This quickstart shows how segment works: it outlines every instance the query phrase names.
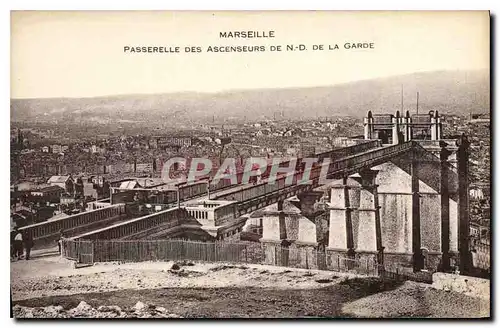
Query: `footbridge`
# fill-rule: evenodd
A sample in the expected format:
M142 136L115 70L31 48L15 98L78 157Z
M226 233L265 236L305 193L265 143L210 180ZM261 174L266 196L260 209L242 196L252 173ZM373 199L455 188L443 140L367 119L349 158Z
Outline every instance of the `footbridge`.
M328 235L328 251L354 257L373 257L379 262L387 261L417 263L419 269L426 267L449 266L451 260L458 261L460 245L464 245L468 196L466 184L459 176L466 176L466 146L457 147L454 140L425 143L414 140L409 140L390 145L382 144L381 140L366 140L355 145L315 155L317 163L308 168L300 165L291 173L279 175L275 180L268 177L254 184L230 186L222 190L211 190L209 196L204 195L148 215L134 215L128 208L134 204L117 204L58 220L22 227L33 235L35 244L44 245L57 238L58 231L65 229L68 238L79 240L120 239L154 239L198 236L201 240L220 239L240 231L246 220L243 216L278 202L278 212L267 216L264 222L262 244L292 245L317 249L321 233ZM317 219L306 216L298 222L285 221L282 206L284 201L296 195L300 200L304 215L318 201L318 194L313 191L326 183L331 188L326 231L319 231ZM422 251L426 251L426 258L422 261ZM279 164L285 168L291 162Z
M303 194L315 189L329 180L340 179L386 162L390 161L394 158L412 151L416 147L420 147L414 142L410 141L402 144L385 146L379 145L376 147L350 147L324 154L320 154L318 157L321 161L319 165L314 166L309 170L305 170L283 175L274 180L265 179L254 185L244 185L239 187L213 194L212 199L223 200L230 200L238 202L238 214L243 215L256 210L289 198ZM287 183L288 179L292 183Z
M196 214L200 209L188 211L178 211L175 207L175 202L161 205L162 210L156 213L145 215L133 211L134 206L130 202L112 205L108 203L94 202L100 206L89 206L97 209L88 211L56 220L38 223L20 228L21 231L29 232L32 236L36 248L54 245L62 230L67 238L93 238L97 236L108 236L108 238L128 238L144 236L152 228L161 232L163 226L169 227L171 218L182 212L191 213L192 217L204 221ZM304 172L294 173L293 184L285 186L284 182L287 176L283 175L277 179L274 183L270 183L269 179L264 179L256 184L237 185L225 188L221 191L211 191L210 199L222 201L227 200L238 204L230 209L239 217L254 210L311 189L318 185L318 179L315 174L319 175L321 167L317 166L311 170L311 184L298 184L297 181L302 178ZM378 139L373 141L364 141L354 146L337 149L316 155L319 163L326 159L333 160L331 168L337 171L352 162L351 158L377 150L383 150L386 157L393 147L383 147ZM179 204L181 208L189 207L189 203L209 200L204 195ZM405 149L410 145L399 145L398 151ZM272 170L270 165L265 172ZM184 219L189 216L180 215Z

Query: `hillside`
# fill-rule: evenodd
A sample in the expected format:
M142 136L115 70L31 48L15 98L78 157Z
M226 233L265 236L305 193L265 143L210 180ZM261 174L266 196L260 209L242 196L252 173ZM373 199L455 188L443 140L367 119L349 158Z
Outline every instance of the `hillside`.
M432 109L446 113L465 114L471 112L488 112L490 105L490 80L489 71L440 71L420 73L370 80L358 81L345 84L307 88L239 90L217 93L196 93L192 92L161 94L127 95L87 98L11 99L11 120L16 121L30 121L35 119L46 121L63 120L69 122L103 122L151 121L186 122L211 120L214 114L217 118L256 119L266 117L273 117L273 113L283 113L288 118L345 115L361 117L369 110L376 112L394 112L401 108L401 85L404 85L404 109L414 111L416 106L416 91L420 93L419 108L422 113Z

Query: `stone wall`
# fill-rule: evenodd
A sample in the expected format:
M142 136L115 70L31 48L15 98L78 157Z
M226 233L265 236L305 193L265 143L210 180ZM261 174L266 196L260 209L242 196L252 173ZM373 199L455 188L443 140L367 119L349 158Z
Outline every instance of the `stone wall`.
M375 181L378 186L378 204L380 208L381 239L385 255L385 263L389 264L393 262L411 264L413 252L413 233L412 224L413 220L412 181L409 158L402 156L396 160L372 168L379 171ZM433 270L437 269L442 258L441 237L442 239L440 181L435 181L435 175L440 173L439 168L439 162L419 165L420 223L420 247L425 254L425 268ZM358 211L362 206L360 197L363 192L357 177L352 176L346 181L349 186L349 206L353 209L350 216L352 223L353 245L356 251L368 250L372 252L376 251L376 247L363 248L360 242L367 239L362 230L369 227L367 223L375 220L361 220L360 214L367 214L363 211ZM332 188L331 206L335 209L330 211L330 232L329 249L336 249L345 248L345 218L337 212L345 207L341 190L335 190L336 199ZM458 235L458 219L457 202L450 195L449 204L449 248L451 252L456 252ZM338 179L335 184L341 186L343 182ZM449 186L453 190L455 186Z
M411 195L405 194L391 194L379 193L379 199L382 236L382 242L386 252L411 253L412 251L412 214Z

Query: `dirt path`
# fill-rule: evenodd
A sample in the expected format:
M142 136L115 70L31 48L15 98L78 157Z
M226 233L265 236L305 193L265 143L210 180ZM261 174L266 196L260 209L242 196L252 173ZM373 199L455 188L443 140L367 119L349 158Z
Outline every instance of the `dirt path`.
M11 281L13 300L59 295L68 295L84 293L112 291L126 289L181 288L254 287L282 289L314 289L323 287L327 284L335 284L338 277L355 277L349 274L334 274L333 272L299 269L290 270L286 268L272 266L252 265L245 266L216 263L193 263L189 266L183 266L179 271L169 271L174 262L149 262L126 264L100 264L85 268L73 269L68 262L55 257L29 261L14 262L11 266Z
M245 318L270 317L282 318L313 317L481 317L489 315L488 303L464 295L435 290L426 285L414 283L397 284L381 281L377 278L360 278L352 275L329 272L256 265L245 266L216 263L187 263L176 270L171 270L173 262L153 262L129 264L102 264L74 270L67 262L54 257L12 263L11 269L12 293L17 317L124 317ZM138 302L147 304L144 311L134 312L134 307ZM108 309L117 306L122 310L113 312ZM50 307L35 309L31 307Z

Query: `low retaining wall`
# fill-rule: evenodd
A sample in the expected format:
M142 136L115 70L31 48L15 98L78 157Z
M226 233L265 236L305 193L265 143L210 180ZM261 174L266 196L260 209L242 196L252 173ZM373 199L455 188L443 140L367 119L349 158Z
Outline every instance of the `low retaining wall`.
M476 297L484 299L490 299L490 280L486 279L479 278L461 275L444 273L434 273L432 277L433 281L432 286L437 289L462 293L472 297Z

